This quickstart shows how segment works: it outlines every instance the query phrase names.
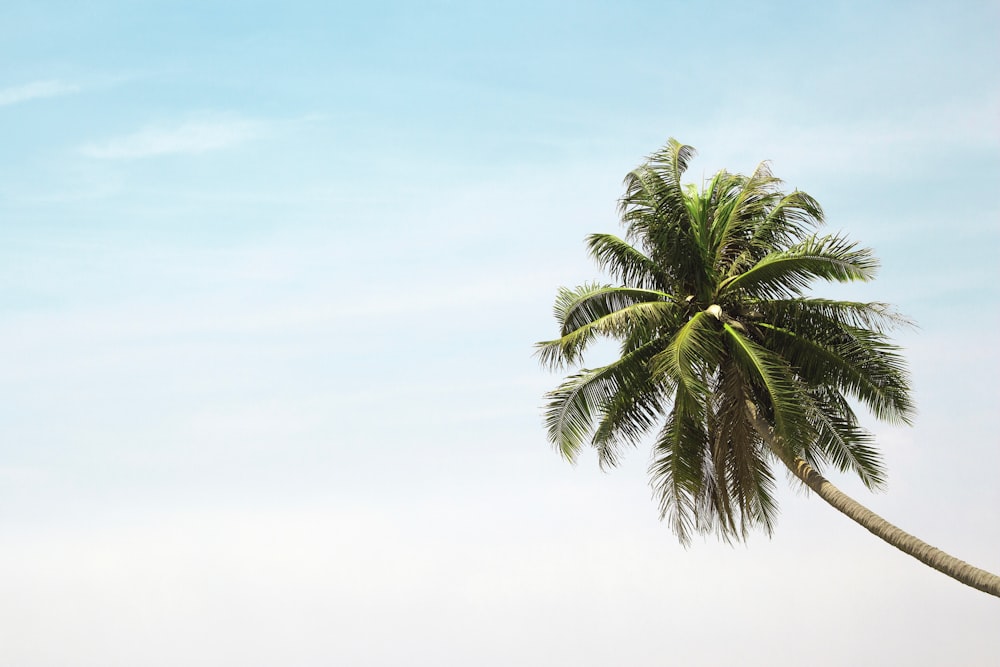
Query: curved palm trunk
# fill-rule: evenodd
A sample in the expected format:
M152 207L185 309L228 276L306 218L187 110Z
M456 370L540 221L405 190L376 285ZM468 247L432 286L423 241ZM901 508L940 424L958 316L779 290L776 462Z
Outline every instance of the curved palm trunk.
M930 545L890 523L841 491L801 458L791 456L775 442L769 427L763 428L764 424L757 422L756 426L771 450L788 468L792 473L829 504L892 546L962 583L1000 598L1000 576L973 566Z

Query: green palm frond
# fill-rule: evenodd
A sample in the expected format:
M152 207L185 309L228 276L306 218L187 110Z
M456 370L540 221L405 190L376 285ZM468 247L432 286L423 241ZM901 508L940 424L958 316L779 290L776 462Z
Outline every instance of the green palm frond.
M619 203L621 218L627 230L626 239L639 245L647 255L673 279L681 278L683 287L690 292L703 292L705 288L705 248L699 248L696 237L692 233L692 223L686 202L684 188L680 179L694 153L694 149L671 139L664 148L650 156L646 163L635 169L626 176L625 183L626 191Z
M649 375L644 366L649 354L638 351L601 368L591 370L586 368L568 377L557 389L546 394L547 404L545 419L549 439L567 459L573 461L592 433L594 420L616 397L644 388L641 384L637 385L632 382L634 378Z
M657 169L648 163L635 168L625 178L626 193L619 202L619 212L629 234L629 240L636 239L643 242L655 249L655 245L648 243L660 230L669 226L686 226L687 218L682 187L679 181L673 177L673 168Z
M746 494L745 455L748 450L744 445L756 436L748 431L743 408L745 402L744 387L737 373L732 372L731 363L724 363L715 379L709 424L709 457L711 461L711 475L706 475L706 481L712 482L704 486L699 513L714 516L716 520L714 530L723 540L730 541L733 536L746 537L748 522L743 520L746 503ZM706 533L710 527L706 522L702 527Z
M861 247L838 234L820 237L811 237L783 251L771 253L740 274L726 278L719 286L719 295L726 295L738 292L757 298L782 298L801 294L816 279L845 282L854 281L867 281L873 279L879 263L870 249Z
M818 433L816 441L810 444L810 448L821 460L828 461L843 472L853 471L870 490L883 490L886 485L886 471L881 457L874 445L874 439L871 433L859 425L857 417L844 397L826 387L819 387L811 393L814 401L808 417Z
M732 193L718 205L709 232L708 244L710 245L716 266L724 266L745 249L752 238L755 230L775 206L781 197L778 187L782 181L772 176L768 163L764 162L760 164L750 177L731 177L727 185L732 189Z
M898 313L888 304L877 302L858 302L811 298L752 300L747 303L747 309L754 317L764 319L776 325L796 331L809 331L815 328L849 326L871 330L880 333L886 333L894 329L914 326L913 322Z
M773 478L770 474L763 444L752 424L752 417L748 414L747 403L753 398L747 392L747 386L734 361L728 360L721 365L714 390L714 427L710 435L713 465L717 477L716 486L724 492L725 498L714 502L719 508L727 510L727 519L730 529L725 538L736 536L745 540L752 528L762 526L770 535L777 517Z
M625 179L626 194L619 203L623 221L630 220L631 212L653 213L656 217L644 215L636 219L640 224L664 222L675 225L685 214L685 201L681 177L696 153L693 147L684 145L671 137L665 146L648 157L645 163L631 172Z
M645 255L622 239L610 234L593 234L587 237L587 245L590 253L600 268L630 286L651 289L661 289L666 285L667 277L663 270Z
M803 392L801 386L796 382L791 368L787 361L746 337L729 323L723 325L727 343L726 347L735 362L752 386L757 386L765 400L764 406L771 413L775 434L787 442L800 442L808 439L808 425L800 409Z
M796 190L781 197L775 205L753 230L752 245L759 248L777 248L790 246L797 240L805 237L816 229L825 224L825 218L823 210L819 203L805 192Z
M707 442L707 435L704 428L705 407L682 387L678 386L674 396L673 407L653 446L653 460L650 466L651 482L659 502L661 519L666 520L681 543L687 545L699 525L698 506L697 501L702 492L704 481L704 453Z
M724 246L720 245L717 259L719 275L732 277L743 273L769 254L794 244L824 223L823 213L818 203L805 192L795 191L786 195L776 192L772 193L768 205L772 207L759 219L746 219L743 225L739 227L740 235L731 235Z
M717 362L723 351L719 335L718 321L705 311L697 313L674 334L667 348L652 359L653 374L666 376L686 388L686 391L699 395L707 393L707 370Z
M602 318L637 304L657 302L673 303L674 299L670 294L657 290L632 287L620 287L596 284L586 284L575 289L563 288L559 290L554 310L562 335L567 335L585 326L593 324Z
M845 331L845 338L835 345L836 352L865 375L865 382L858 384L857 398L863 402L876 418L892 423L910 424L915 409L911 399L909 375L900 347L894 344L882 333L849 326Z
M907 422L912 414L912 405L909 398L909 383L907 371L897 347L888 342L885 336L871 331L844 325L805 332L796 332L764 322L756 325L767 334L767 346L779 352L810 385L836 387L863 402L874 415L883 420Z
M597 451L599 465L604 469L615 466L619 463L622 448L628 445L633 446L661 420L670 401L670 394L675 388L668 378L655 379L649 369L648 360L663 348L664 343L660 340L655 340L627 355L638 362L628 365L628 376L622 378L623 384L627 384L630 390L618 392L602 405L597 427L592 438L592 443Z
M581 355L591 343L599 337L624 338L633 330L645 331L669 325L675 318L679 306L672 301L663 300L670 296L658 291L595 285L586 285L575 290L562 289L556 305L556 316L560 321L563 334L560 339L536 343L536 352L542 364L554 368L561 368L578 361Z
M770 323L759 325L771 332L778 338L775 344L783 346L791 362L811 376L815 384L825 381L844 390L863 402L878 419L909 424L913 414L909 375L900 347L891 342L887 334L892 329L914 325L885 303L865 303L816 299L791 299L757 303L754 307L759 316ZM831 374L824 376L816 375L821 365Z

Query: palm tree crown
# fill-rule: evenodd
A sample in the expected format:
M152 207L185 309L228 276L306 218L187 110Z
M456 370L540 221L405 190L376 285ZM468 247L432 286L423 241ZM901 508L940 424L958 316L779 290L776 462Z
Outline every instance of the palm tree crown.
M672 139L626 177L620 212L626 235L593 234L586 239L591 256L618 284L591 283L558 292L555 308L560 337L537 344L541 362L557 370L577 366L591 342L607 336L620 342L620 358L604 367L578 370L547 396L546 421L549 438L570 461L588 441L596 448L601 466L615 466L624 447L655 431L650 472L662 514L683 543L695 533L715 532L726 540L745 539L752 528L773 529L776 511L772 462L802 459L818 469L825 465L856 473L870 489L883 486L886 474L869 432L860 426L850 401L857 401L882 420L907 423L913 411L905 362L886 332L906 321L885 304L830 300L806 295L814 281L871 281L879 264L871 251L838 234L817 234L824 217L818 202L802 191L785 192L764 162L749 177L721 171L699 189L680 180L695 150Z

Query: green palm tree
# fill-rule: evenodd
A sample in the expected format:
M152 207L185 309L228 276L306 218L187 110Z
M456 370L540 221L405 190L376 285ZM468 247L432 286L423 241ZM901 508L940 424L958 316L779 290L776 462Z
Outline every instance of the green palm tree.
M565 458L573 461L586 443L595 446L601 467L615 466L624 448L653 433L650 473L662 514L683 544L695 533L715 533L727 541L746 539L752 528L773 531L777 510L772 464L778 460L820 497L892 545L967 585L1000 597L1000 578L955 558L898 529L835 488L817 470L827 465L857 474L865 485L876 490L885 484L885 471L871 434L859 425L852 399L883 421L908 424L913 411L905 361L886 333L908 322L886 304L815 299L805 293L813 281L869 281L879 265L872 252L839 234L819 235L815 230L824 223L820 205L803 191L783 192L765 162L750 176L719 172L700 189L680 180L695 150L672 139L627 176L620 211L626 238L596 233L586 239L591 256L619 285L592 283L559 291L554 309L561 337L537 345L541 363L554 369L577 367L590 343L602 337L620 342L620 358L604 367L578 370L548 395L545 418L549 437Z

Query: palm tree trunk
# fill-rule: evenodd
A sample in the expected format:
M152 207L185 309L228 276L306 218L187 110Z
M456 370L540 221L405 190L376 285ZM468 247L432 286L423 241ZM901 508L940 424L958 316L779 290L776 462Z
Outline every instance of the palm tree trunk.
M786 466L791 472L825 501L872 533L896 548L960 582L994 596L1000 597L1000 576L975 567L928 544L890 523L838 489L804 460L792 456L776 442L769 425L758 417L754 420L756 428L772 451Z

